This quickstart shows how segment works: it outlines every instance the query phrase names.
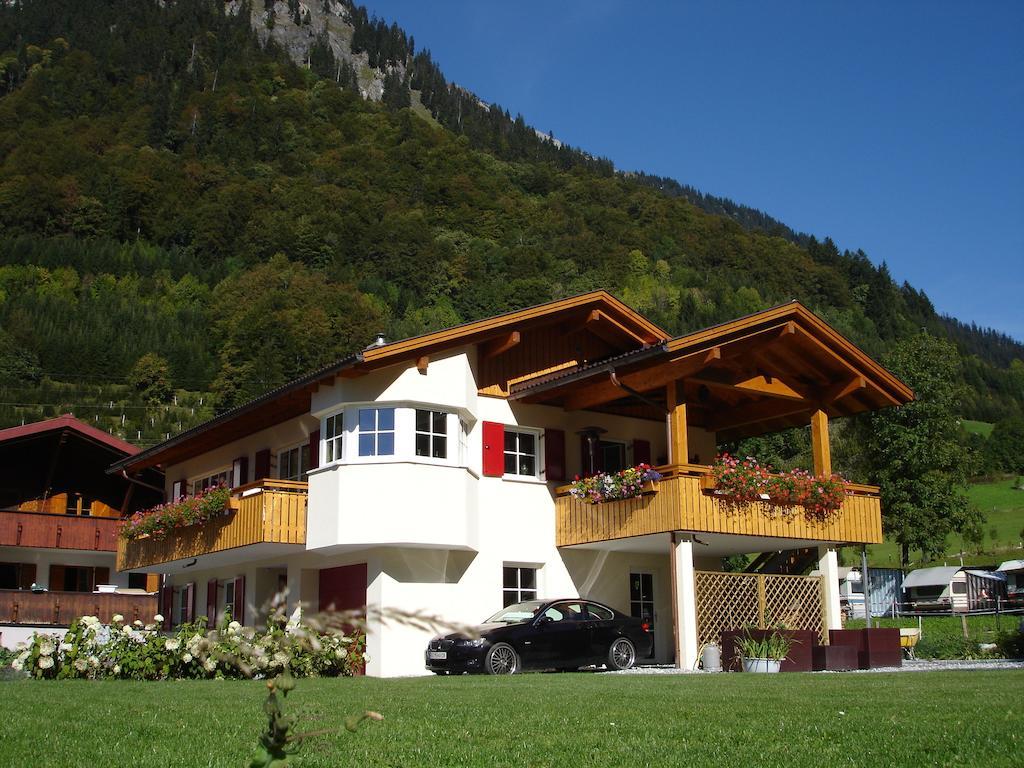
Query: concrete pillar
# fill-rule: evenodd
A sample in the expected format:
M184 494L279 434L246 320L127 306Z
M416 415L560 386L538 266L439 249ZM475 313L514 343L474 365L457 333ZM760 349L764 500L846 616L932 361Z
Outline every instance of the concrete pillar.
M696 613L696 604L692 541L684 540L681 534L673 533L671 544L671 573L673 604L673 620L676 666L682 669L693 669L697 660L698 651Z
M833 547L824 545L818 547L819 562L818 569L824 582L823 587L824 613L825 629L842 629L837 554Z
M304 571L300 566L294 563L289 563L287 567L287 586L288 590L287 601L287 614L290 618L296 608L300 606L302 599L304 576ZM313 606L314 613L317 606ZM308 609L304 607L303 610Z

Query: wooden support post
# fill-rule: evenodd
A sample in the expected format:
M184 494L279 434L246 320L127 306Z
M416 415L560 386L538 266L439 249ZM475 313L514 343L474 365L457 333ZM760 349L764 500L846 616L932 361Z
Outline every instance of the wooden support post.
M832 476L832 471L828 425L828 417L825 411L817 410L811 416L811 431L814 473L819 476Z
M670 382L666 388L666 398L668 413L668 451L670 464L685 464L689 462L689 458L687 438L687 423L686 404L681 396L681 382Z

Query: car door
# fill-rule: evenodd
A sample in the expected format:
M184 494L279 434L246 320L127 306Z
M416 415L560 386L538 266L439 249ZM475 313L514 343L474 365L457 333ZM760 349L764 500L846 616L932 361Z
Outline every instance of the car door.
M530 666L545 668L574 667L587 663L589 634L582 601L564 601L550 605L534 622L533 630L528 638L524 639L524 653L529 658L523 660Z
M611 609L596 603L586 602L585 606L587 615L588 637L588 663L601 664L607 661L609 649L617 635L615 615Z

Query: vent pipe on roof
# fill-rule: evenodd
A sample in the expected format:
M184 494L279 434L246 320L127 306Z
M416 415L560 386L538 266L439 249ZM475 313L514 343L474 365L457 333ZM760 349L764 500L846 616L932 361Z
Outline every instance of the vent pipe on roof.
M365 348L367 350L386 345L385 333L379 331L375 336L374 341L370 345Z

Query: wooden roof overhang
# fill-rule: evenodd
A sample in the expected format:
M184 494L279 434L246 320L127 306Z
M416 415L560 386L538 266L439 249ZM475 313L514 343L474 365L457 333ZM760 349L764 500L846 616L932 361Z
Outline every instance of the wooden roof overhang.
M675 383L680 401L687 403L688 422L717 433L720 443L806 424L812 412L822 409L833 418L910 402L913 398L912 390L799 302L793 302L668 341L660 353L639 359L624 357L620 364L599 364L541 382L524 382L510 396L524 402L557 405L569 410L587 409L656 419L663 418L667 407L666 388Z
M321 386L330 386L339 378L356 378L390 366L414 362L422 373L427 372L431 356L474 345L481 360L495 360L518 349L526 339L548 331L559 334L587 333L602 341L602 348L612 355L665 341L669 334L605 291L596 291L410 338L367 348L361 352L295 380L138 454L115 463L108 471L115 472L126 469L133 473L151 466L167 466L217 448L284 421L310 412L312 394Z

